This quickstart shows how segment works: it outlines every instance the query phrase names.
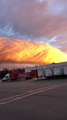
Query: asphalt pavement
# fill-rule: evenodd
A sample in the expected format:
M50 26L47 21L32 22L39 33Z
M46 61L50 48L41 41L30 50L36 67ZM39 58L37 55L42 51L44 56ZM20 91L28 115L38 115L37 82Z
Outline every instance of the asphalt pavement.
M0 120L31 120L67 120L67 80L62 79L62 80L30 80L9 82L4 82L4 83L0 81Z

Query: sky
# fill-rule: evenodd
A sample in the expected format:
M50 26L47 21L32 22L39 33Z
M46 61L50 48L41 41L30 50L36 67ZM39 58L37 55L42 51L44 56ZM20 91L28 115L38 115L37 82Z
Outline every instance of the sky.
M30 42L38 42L40 44L47 44L59 50L65 54L66 56L67 54L67 0L0 0L0 39L6 38L5 39L7 44L8 38L12 41L21 40L23 42L29 41L29 46L30 44ZM0 48L0 53L2 57L1 51L3 50ZM3 64L5 62L4 60ZM4 46L3 49L4 51ZM10 45L10 42L9 43ZM2 62L1 63L2 65Z

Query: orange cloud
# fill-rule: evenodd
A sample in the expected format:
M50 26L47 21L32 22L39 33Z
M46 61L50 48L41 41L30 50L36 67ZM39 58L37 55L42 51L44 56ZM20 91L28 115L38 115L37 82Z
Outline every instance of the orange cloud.
M0 63L25 63L40 65L47 64L55 62L55 63L67 61L67 54L64 53L60 51L60 50L53 47L49 45L45 44L41 44L33 42L23 41L25 40L20 40L5 38L0 38Z

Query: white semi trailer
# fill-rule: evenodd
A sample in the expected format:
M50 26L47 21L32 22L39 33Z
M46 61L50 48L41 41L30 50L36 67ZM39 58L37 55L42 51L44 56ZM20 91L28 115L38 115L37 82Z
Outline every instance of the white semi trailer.
M50 78L51 77L52 78L52 77L55 77L56 78L56 77L66 77L67 76L67 62L63 62L63 63L50 64L50 65L46 65L44 71L45 72L45 75L47 78ZM43 66L42 67L43 67ZM42 68L43 69L43 68Z
M67 62L64 62L60 63L56 63L45 65L32 67L30 68L26 68L26 71L37 70L38 76L38 78L46 77L47 78L52 78L56 77L54 78L61 77L67 77Z

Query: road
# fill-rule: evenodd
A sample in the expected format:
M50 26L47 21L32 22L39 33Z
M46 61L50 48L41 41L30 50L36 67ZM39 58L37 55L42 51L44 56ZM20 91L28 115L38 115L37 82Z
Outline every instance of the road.
M63 80L65 79L61 80L37 80L39 81L33 80L33 81L31 80L10 82L6 82L2 83L0 80L0 119L3 120L32 120L30 119L37 120L67 120L67 80Z

